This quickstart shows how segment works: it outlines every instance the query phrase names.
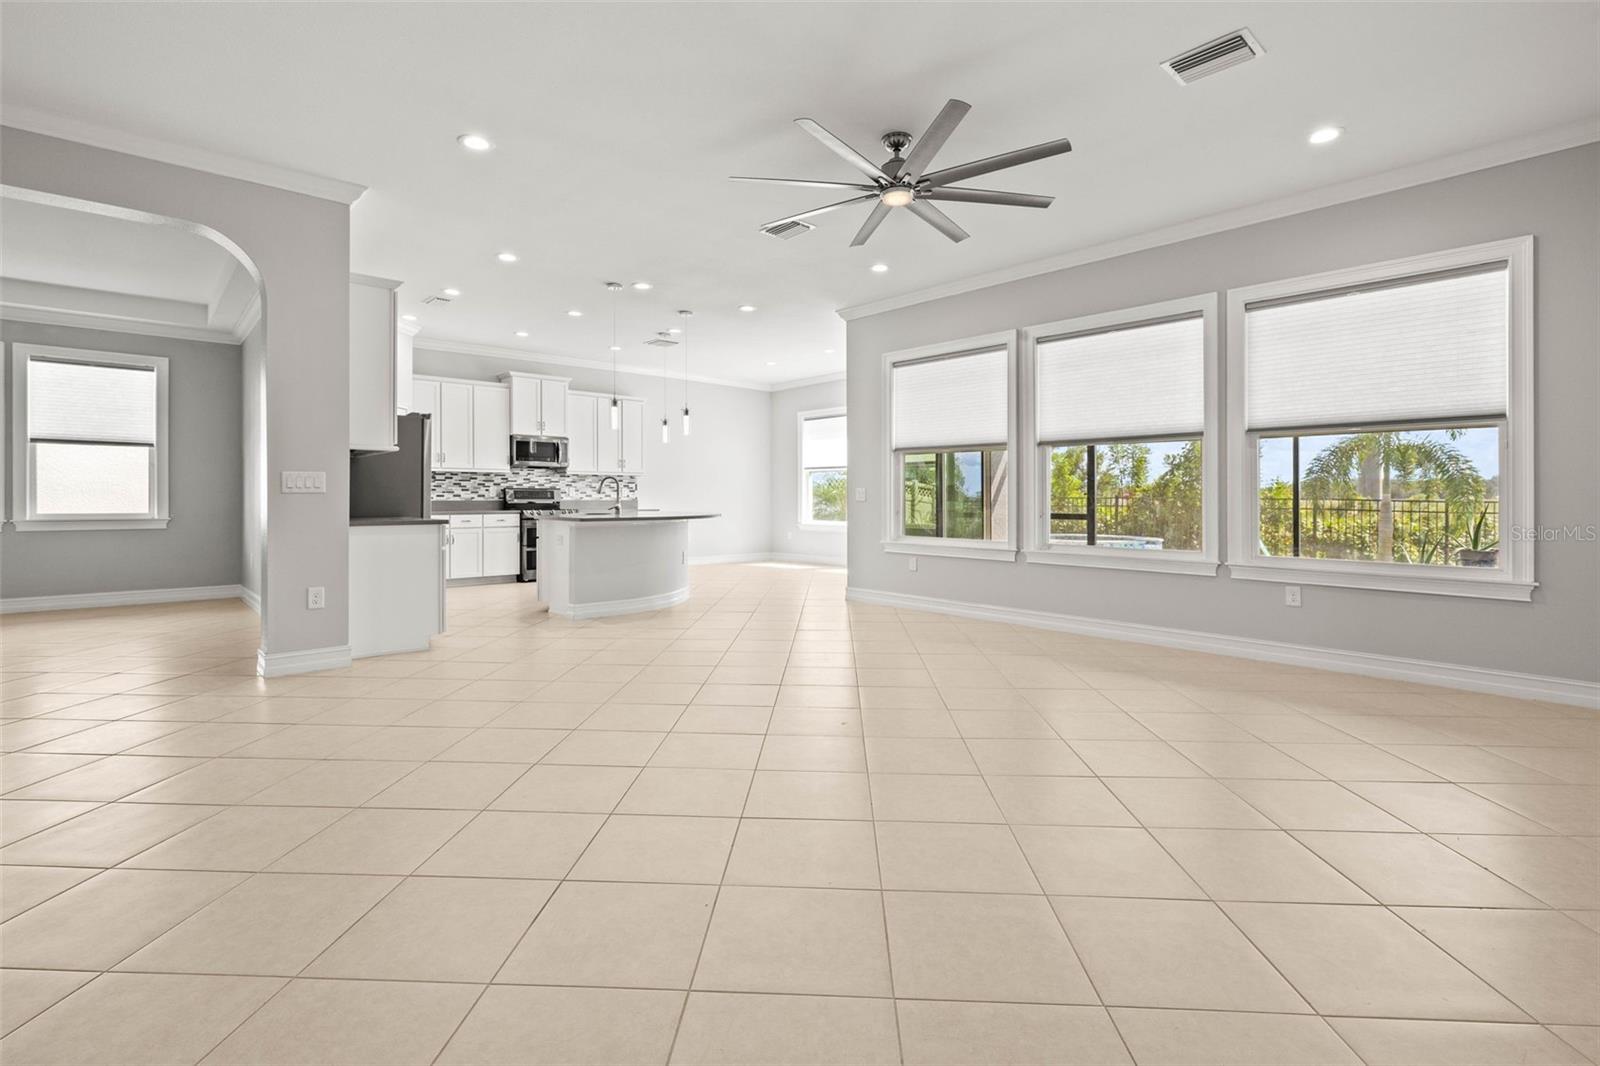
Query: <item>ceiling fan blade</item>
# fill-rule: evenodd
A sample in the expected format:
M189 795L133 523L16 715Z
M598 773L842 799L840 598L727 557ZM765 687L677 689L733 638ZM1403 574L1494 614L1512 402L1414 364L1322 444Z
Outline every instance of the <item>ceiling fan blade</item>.
M860 246L867 242L892 209L880 199L879 203L873 209L851 242L852 247Z
M786 179L762 177L732 176L728 180L755 183L763 183L812 188L853 189L866 191L876 189L876 185L866 184L797 179Z
M1048 208L1053 201L1053 197L1042 195L952 187L937 187L916 193L918 198L938 201L978 203L1036 208Z
M833 211L837 209L860 203L879 199L879 194L873 192L800 213L784 217L764 224L759 228L764 230L790 222L798 221Z
M918 198L908 205L908 210L931 225L955 243L969 238L969 234L939 209Z
M920 175L969 111L971 105L958 99L950 99L920 138L915 141L900 171L901 175L912 177Z
M799 118L794 121L801 127L875 183L881 183L889 180L883 171L867 158L813 120L808 118Z
M935 187L1065 153L1073 150L1070 141L1065 138L943 169L923 176L920 183Z

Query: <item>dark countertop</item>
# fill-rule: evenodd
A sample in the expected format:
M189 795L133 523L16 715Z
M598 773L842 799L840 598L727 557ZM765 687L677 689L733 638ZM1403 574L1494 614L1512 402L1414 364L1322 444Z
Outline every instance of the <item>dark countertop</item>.
M348 521L351 527L372 526L410 525L433 525L446 524L448 518L428 518L395 516L393 517L374 517L352 518Z
M720 517L719 513L655 510L643 510L639 511L624 511L619 514L608 511L600 511L575 514L538 514L538 521L559 521L583 523L598 523L666 521L677 521Z
M435 515L444 514L483 513L521 510L519 507L507 507L500 498L480 500L433 500L430 508Z

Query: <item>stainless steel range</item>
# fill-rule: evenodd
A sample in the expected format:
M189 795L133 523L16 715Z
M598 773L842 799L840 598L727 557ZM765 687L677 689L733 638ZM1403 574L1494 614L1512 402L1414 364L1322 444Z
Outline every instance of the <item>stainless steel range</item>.
M561 506L554 489L535 487L506 487L503 496L505 505L521 510L520 529L520 565L518 576L520 582L536 582L536 569L538 528L537 515L561 511Z

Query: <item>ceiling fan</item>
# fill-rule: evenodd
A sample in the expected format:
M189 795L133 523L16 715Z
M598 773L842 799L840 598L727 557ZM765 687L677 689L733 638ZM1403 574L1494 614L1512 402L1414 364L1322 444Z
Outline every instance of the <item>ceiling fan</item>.
M730 180L819 188L855 190L859 194L845 200L769 222L760 227L763 232L792 235L776 231L798 229L803 220L856 204L877 201L850 245L864 245L893 208L904 207L956 243L970 235L934 205L937 201L978 203L1046 209L1054 200L1049 196L966 188L952 183L1072 151L1070 142L1065 138L939 170L928 171L929 164L971 108L965 101L950 99L914 146L910 133L892 130L880 139L892 156L880 167L810 118L797 118L795 123L863 174L867 181L858 183L755 177L734 177Z

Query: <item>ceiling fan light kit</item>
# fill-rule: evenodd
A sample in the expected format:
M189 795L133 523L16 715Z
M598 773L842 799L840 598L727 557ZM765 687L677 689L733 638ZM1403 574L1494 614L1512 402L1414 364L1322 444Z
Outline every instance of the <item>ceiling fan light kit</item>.
M976 203L1047 209L1054 197L962 187L953 183L1072 151L1070 142L1063 138L932 172L929 165L970 109L970 104L951 98L918 141L905 131L889 131L880 139L892 157L879 166L810 118L797 118L795 123L860 172L866 181L848 182L735 176L731 180L814 188L852 190L857 194L847 199L763 224L760 231L787 239L814 228L803 220L857 204L873 202L871 211L851 242L852 247L866 243L892 209L905 208L956 243L970 235L933 204L938 201Z

